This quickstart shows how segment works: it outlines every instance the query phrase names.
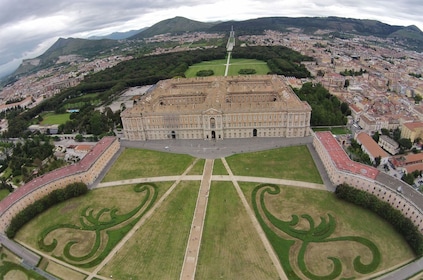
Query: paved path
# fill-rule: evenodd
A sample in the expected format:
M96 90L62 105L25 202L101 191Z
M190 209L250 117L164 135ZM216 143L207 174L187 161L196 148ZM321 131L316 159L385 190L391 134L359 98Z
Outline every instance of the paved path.
M284 280L288 280L286 275L273 248L267 238L264 232L256 218L240 188L238 183L234 176L225 159L226 158L221 158L222 162L223 163L240 198L244 207L246 210L263 244L271 259L273 264L274 264L280 279Z
M190 231L188 242L186 249L183 266L181 271L180 278L181 279L193 280L195 277L196 268L200 249L201 242L207 207L211 180L214 160L210 159L207 159L204 166L203 176L200 187L198 196Z

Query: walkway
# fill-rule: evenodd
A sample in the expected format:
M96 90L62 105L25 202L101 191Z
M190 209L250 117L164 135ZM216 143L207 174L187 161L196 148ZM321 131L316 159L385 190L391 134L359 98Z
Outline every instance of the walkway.
M203 172L203 178L200 187L195 210L194 209L194 214L187 246L183 264L180 276L180 279L194 279L200 248L201 242L207 207L211 180L213 168L214 160L210 159L206 160Z
M264 232L250 207L237 181L225 159L226 158L221 158L222 162L223 163L240 198L244 207L252 222L258 234L276 269L279 276L279 279L286 280L288 279L282 267L276 254L266 236Z

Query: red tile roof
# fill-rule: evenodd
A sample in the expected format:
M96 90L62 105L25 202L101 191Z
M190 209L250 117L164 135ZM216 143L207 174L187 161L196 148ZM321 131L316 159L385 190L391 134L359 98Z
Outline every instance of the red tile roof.
M51 172L45 174L32 180L24 185L16 189L16 190L0 201L0 214L1 214L22 197L27 195L36 189L48 183L67 176L73 174L84 172L88 170L91 166L113 142L117 138L113 137L105 137L100 140L86 156L79 162L73 165L72 165L57 169Z
M417 128L422 128L423 126L423 122L410 122L402 124L407 127L407 128L411 130L415 130Z
M356 162L351 160L342 148L331 132L316 132L316 136L323 145L328 153L332 161L338 169L347 172L367 177L374 180L377 176L379 172L376 168Z
M383 158L389 157L389 154L385 151L375 142L373 138L366 133L362 132L360 132L357 136L357 141L364 146L369 153L370 153L373 158L375 158L379 156Z

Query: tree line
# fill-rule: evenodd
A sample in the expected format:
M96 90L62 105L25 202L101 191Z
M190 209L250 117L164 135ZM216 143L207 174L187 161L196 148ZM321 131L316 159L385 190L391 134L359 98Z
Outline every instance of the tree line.
M294 89L294 91L301 100L308 102L312 109L310 124L311 126L334 125L345 125L347 121L346 116L350 114L350 111L347 103L343 102L341 103L339 99L335 96L330 93L323 85L319 84L314 84L310 82L304 84L300 89Z
M341 184L336 187L335 194L338 198L342 199L369 210L375 213L388 222L394 227L396 231L400 233L404 238L418 257L423 256L423 236L417 227L413 224L411 220L403 215L400 210L394 208L388 203L378 199L377 197L364 191L355 188L347 184Z
M67 185L64 189L58 189L51 192L49 194L29 205L17 214L11 221L6 231L7 238L14 238L17 232L28 222L39 214L46 210L52 206L71 198L80 196L87 193L88 189L87 185L81 182L78 182Z

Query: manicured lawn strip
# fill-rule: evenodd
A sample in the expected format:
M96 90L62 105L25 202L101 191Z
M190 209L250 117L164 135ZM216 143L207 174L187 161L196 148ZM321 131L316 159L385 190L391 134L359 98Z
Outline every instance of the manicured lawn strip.
M225 72L225 65L227 61L226 59L222 59L224 60L219 60L205 61L190 66L186 72L185 73L185 77L189 78L196 77L196 73L199 71L204 70L213 70L214 72L214 76L223 76Z
M264 247L231 182L212 182L209 198L205 223L195 279L278 279L278 275Z
M342 127L314 127L312 128L314 132L323 131L330 131L333 133L331 134L338 135L349 134L352 132L346 128Z
M44 230L39 237L39 247L46 252L50 252L57 248L57 238L52 242L46 242L47 237L50 233L59 231L64 229L68 231L77 233L82 231L88 234L95 234L95 239L94 244L91 249L83 254L79 251L75 254L71 251L74 244L83 243L77 238L68 240L63 249L63 255L62 260L71 262L80 267L89 268L99 264L109 253L113 248L129 231L138 221L153 205L157 198L157 188L153 183L145 184L134 185L134 191L145 194L144 198L140 200L139 205L129 212L122 214L119 213L119 209L104 208L95 213L91 207L83 210L81 214L79 224L58 224ZM104 238L104 234L107 234L107 241L101 242Z
M157 279L178 279L181 271L194 210L200 183L199 181L182 181L154 214L134 235L107 265L100 271L101 275L108 276L113 275L113 279Z
M202 175L203 173L205 161L205 159L198 159L198 160L187 175Z
M105 182L127 179L161 176L179 175L183 173L189 165L193 162L195 158L189 155L175 154L141 149L129 148L124 150L120 156L113 165L103 180Z
M1 189L3 190L0 190L0 201L9 195L11 193L7 190L5 189Z
M360 256L360 252L369 252L360 260L365 264L369 264L371 260L371 255L366 246L372 245L363 245L361 237L369 240L377 246L381 255L381 262L374 273L390 270L397 265L408 261L414 258L414 254L403 238L387 223L374 214L349 203L344 202L338 199L330 192L290 187L280 187L281 193L277 195L265 195L265 203L270 212L279 219L285 221L290 221L293 215L300 215L307 214L311 215L317 226L320 222L320 217L328 217L328 213L336 219L336 228L332 238L333 242L318 243L314 242L305 253L305 263L311 273L324 276L334 268L326 267L330 262L327 257L337 253L336 257L340 258L344 264L341 276L346 278L355 277L364 277L357 270L367 273L373 267L353 267L354 258ZM272 231L266 233L270 241L278 253L285 251L285 255L280 255L281 260L286 260L282 264L289 278L300 279L301 275L296 277L293 273L298 274L298 265L303 265L304 263L298 264L296 258L294 263L287 263L288 258L286 247L291 246L286 235L282 236L288 240L281 243L279 236ZM239 183L250 205L252 205L251 193L253 189L258 185L255 183ZM308 229L309 224L303 221L298 228ZM345 237L349 237L348 243L340 240ZM361 240L356 241L352 240L354 236Z
M43 125L49 125L58 124L58 125L66 123L66 121L70 120L70 113L56 114L52 112L49 112L44 115L42 115L43 121L40 123Z
M239 70L248 68L249 69L255 69L256 71L256 75L265 75L269 73L270 71L269 67L268 67L266 62L258 60L250 59L231 59L229 68L228 73L229 76L235 76L239 75Z
M94 214L99 213L102 209L107 208L111 209L114 208L118 209L117 214L121 215L129 212L136 208L145 197L145 193L134 192L134 185L123 186L95 189L88 192L85 196L72 199L59 204L51 208L47 211L39 215L24 226L17 234L16 239L35 248L39 249L38 243L41 233L50 228L64 224L74 225L79 227L80 223L80 215L82 211L88 207L92 208ZM95 231L85 231L77 232L73 229L60 229L58 232L59 236L55 236L57 240L59 249L63 249L70 240L69 238L82 238L86 244L77 246L81 256L90 251L95 243ZM172 182L155 183L158 190L158 199L162 196L172 184ZM64 252L56 249L51 254L60 256ZM102 221L110 220L110 216L106 214L101 217Z
M228 173L221 159L215 159L213 169L213 175L228 175Z
M226 159L234 175L277 178L301 181L316 183L322 183L322 180L313 160L306 146L294 146L290 147L287 147L264 151L249 153L232 155Z

